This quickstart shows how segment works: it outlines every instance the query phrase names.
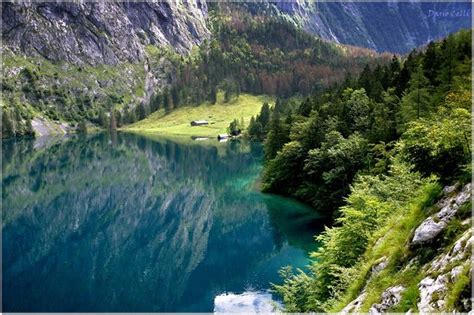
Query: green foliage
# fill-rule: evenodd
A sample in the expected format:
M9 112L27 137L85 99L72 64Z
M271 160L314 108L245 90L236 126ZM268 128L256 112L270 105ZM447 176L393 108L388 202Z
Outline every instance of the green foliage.
M389 168L390 157L401 152L401 156L425 176L433 173L446 182L465 173L471 152L470 107L471 98L470 83L470 52L464 47L470 47L470 41L465 32L459 32L445 41L431 44L428 53L413 51L402 63L394 56L390 65L366 66L357 80L347 79L343 85L318 92L302 101L296 111L296 115L291 116L290 132L286 142L297 142L301 145L298 163L285 163L277 151L285 147L282 143L275 144L273 133L268 133L264 126L255 122L249 134L258 134L257 140L271 136L271 141L266 141L266 160L263 178L263 187L268 191L280 192L300 199L328 212L334 212L342 203L342 198L347 195L350 183L356 174L381 174ZM290 173L298 174L290 184L284 177L279 183L279 173L283 176ZM443 79L443 73L450 73L445 67L454 68L448 79ZM283 106L280 102L278 112L284 113ZM448 61L448 56L455 56L454 61ZM282 169L290 166L295 168L286 170ZM436 67L430 70L425 67Z
M10 112L4 109L2 111L2 138L7 138L14 137L15 135L15 131L13 123L10 114L11 116Z
M76 127L76 132L80 134L87 134L87 125L85 121L83 120L79 122Z
M268 103L266 101L262 106L260 112L256 117L251 119L247 130L247 134L250 139L254 140L258 140L262 141L266 135L268 131L269 124L271 117L272 111Z
M413 73L409 82L409 88L406 90L401 102L400 119L399 131L404 131L407 123L416 119L423 117L428 117L431 112L431 97L428 88L428 81L424 75L422 66L418 66L415 72Z
M304 151L302 145L297 141L291 141L293 142L286 143L281 150L277 153L276 157L268 162L262 175L263 185L263 191L271 191L283 194L292 192L295 188L295 183L301 175L301 173L294 173L294 169L301 169L304 164Z
M417 304L420 298L420 292L418 287L418 283L415 283L410 286L402 293L400 303L391 311L399 313L405 312L404 313L410 311L408 310L417 311Z
M407 131L403 135L400 145L401 150L405 155L407 160L414 164L423 174L428 175L433 172L443 178L450 179L459 175L462 167L470 161L471 153L471 119L470 112L463 108L452 108L454 109L441 108L436 115L429 119L422 119L412 122L409 126Z
M269 131L266 138L265 143L264 149L265 159L269 160L273 159L276 155L278 151L280 151L284 144L289 141L289 137L290 123L281 121L279 112L275 110L270 122Z
M29 57L17 55L8 49L3 53L4 71L12 74L4 77L4 109L11 111L10 119L15 130L9 137L31 136L31 131L28 120L39 116L45 119L68 123L75 125L82 120L90 121L99 125L98 115L99 109L106 111L113 105L120 111L125 103L135 106L137 100L144 95L142 89L144 74L143 65L125 63L115 66L100 65L95 67L89 66L79 67L65 63L57 63L49 61L41 57ZM21 112L21 118L14 114L17 109ZM10 71L18 68L22 71Z
M459 275L457 279L448 292L448 296L446 306L446 310L449 311L467 312L471 310L467 307L471 303L472 285L472 275L470 265L469 263L463 266L463 270L461 275Z
M401 283L407 288L397 311L406 311L410 308L415 309L419 293L416 286L420 279L417 265L401 270L410 255L417 254L422 262L433 258L437 251L425 249L412 253L406 245L413 230L426 216L423 209L434 203L440 188L421 176L438 175L442 181L451 181L465 173L471 152L470 140L471 136L469 102L471 95L466 83L469 73L463 69L466 60L461 58L449 66L460 70L450 79L440 79L439 73L449 74L441 62L435 75L423 67L434 62L428 59L424 64L423 54L411 53L399 70L396 58L387 70L365 68L355 87L345 87L319 94L302 102L297 117L292 118L293 122L290 135L292 151L286 146L265 164L263 176L264 188L298 197L317 205L326 195L331 200L339 200L345 195L344 188L353 185L344 206L340 207L333 227L326 230L317 240L323 245L312 256L314 261L308 274L300 272L295 275L287 275L284 285L275 287L293 311L337 311L360 294L374 265L382 256L391 258L388 267L368 283L367 296L361 311L367 311L371 304L378 303L382 292L390 285ZM454 219L447 228L444 237L448 243L459 236L465 228L459 219ZM372 81L371 76L393 78L382 82L383 89ZM434 47L442 54L444 44L434 43ZM450 40L456 42L462 35L455 35ZM424 73L429 73L430 79L425 78ZM383 71L391 71L384 76ZM299 174L291 179L291 174Z
M236 136L241 134L243 127L243 123L236 119L234 119L229 125L227 131L229 135Z
M381 229L387 227L386 223L408 211L410 203L419 195L423 195L422 191L429 182L410 170L409 166L395 159L388 175L377 176L367 175L358 177L347 199L347 204L340 208L340 216L336 221L334 227L328 228L317 238L321 245L317 252L312 253L313 262L309 274L305 275L301 273L294 275L281 287L274 287L286 300L293 301L292 311L327 311L335 301L342 298L345 291L356 283L363 283L365 279L365 274L369 268L364 268L362 259L367 250L379 236ZM292 285L300 285L309 289L302 293L296 290ZM301 295L296 297L291 292L297 292ZM424 200L420 207L424 207L426 201ZM410 234L399 233L405 237ZM379 254L376 258L383 256Z

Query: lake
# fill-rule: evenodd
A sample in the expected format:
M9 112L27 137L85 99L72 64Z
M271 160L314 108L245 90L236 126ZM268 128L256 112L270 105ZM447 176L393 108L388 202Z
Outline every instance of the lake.
M131 134L100 134L3 142L2 199L3 307L3 311L68 312L76 311L87 312L208 312L233 309L243 299L254 304L269 298L277 299L268 292L270 282L281 283L277 270L284 266L304 267L308 262L307 252L316 248L313 236L323 229L323 220L315 210L293 200L258 192L258 181L262 166L262 145L240 142L218 143L214 140L196 141L188 139L147 138Z

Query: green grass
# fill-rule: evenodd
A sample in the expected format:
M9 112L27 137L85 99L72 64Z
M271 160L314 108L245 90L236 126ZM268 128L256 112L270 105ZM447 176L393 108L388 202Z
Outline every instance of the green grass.
M245 126L247 126L251 117L257 115L260 111L262 104L267 101L271 106L274 100L267 96L256 96L248 94L242 94L237 98L225 103L223 99L223 93L219 92L217 96L217 100L216 104L204 103L198 106L184 106L167 113L163 109L152 114L145 119L124 128L124 130L139 133L154 133L185 136L203 136L214 137L222 133L227 133L227 128L233 119L244 119ZM191 120L206 120L211 123L206 126L190 126Z

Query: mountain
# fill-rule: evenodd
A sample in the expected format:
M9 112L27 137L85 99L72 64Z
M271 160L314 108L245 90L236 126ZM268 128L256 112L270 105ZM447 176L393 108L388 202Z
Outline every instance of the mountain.
M404 52L461 28L470 26L470 19L464 16L471 12L467 3L320 3L306 2L210 3L180 0L171 2L160 1L146 2L49 2L45 3L25 2L2 2L2 70L5 114L2 133L17 136L35 133L39 135L70 130L79 122L85 121L91 126L106 126L112 107L121 116L128 116L124 123L131 123L148 115L152 102L165 106L164 98L172 97L172 108L183 105L197 104L213 98L219 88L233 93L246 92L287 97L296 94L304 95L343 80L348 73L357 75L368 62L379 63L379 55L372 50L349 47L341 44L348 44L371 48L380 51Z
M150 45L160 46L169 45L181 53L187 52L195 45L199 44L210 35L206 22L207 8L205 2L191 1L161 1L157 2L148 2L96 3L90 2L70 3L66 2L50 3L2 3L2 33L5 46L15 53L30 56L41 56L52 61L65 61L75 64L84 64L97 65L101 64L114 65L122 61L136 63L145 59L145 46Z
M136 62L145 60L145 45L170 45L181 53L188 52L191 48L210 36L208 19L208 9L205 1L180 1L101 3L80 2L76 3L2 3L2 33L5 46L15 52L30 56L40 55L50 60L58 60L71 62L75 64L116 64L120 61ZM403 53L461 29L471 27L471 3L389 2L366 3L362 2L320 2L295 0L287 2L238 3L237 6L249 8L254 13L270 15L282 15L307 31L321 38L340 43L369 48L381 52L385 51Z
M272 2L261 4L242 4L256 13L273 14L282 15L312 34L324 39L339 43L353 45L373 49L379 52L407 53L414 48L422 46L429 42L446 36L463 28L467 29L471 28L471 2L397 2L393 1L381 2L336 2L298 1Z

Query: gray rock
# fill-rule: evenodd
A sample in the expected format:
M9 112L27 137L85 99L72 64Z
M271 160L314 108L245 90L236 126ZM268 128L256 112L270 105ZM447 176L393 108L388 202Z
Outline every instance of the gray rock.
M451 265L460 261L466 258L468 254L471 250L474 239L471 234L471 230L468 230L459 238L448 253L441 255L434 259L429 268L429 272L445 272L447 266Z
M404 286L399 285L388 288L384 291L381 298L381 303L372 305L369 310L369 314L379 314L385 312L391 308L399 303L401 299L401 295L405 290Z
M344 314L355 313L359 312L360 308L365 300L366 294L367 293L363 292L357 298L352 301L347 305L340 311L340 314Z
M469 184L465 185L462 191L457 196L455 200L455 204L459 206L460 206L469 200L470 200L472 192L472 186L470 182Z
M41 137L49 135L59 135L68 133L71 129L70 124L55 122L51 121L39 116L31 121L33 129L35 132L36 136Z
M432 16L433 12L471 12L470 4L450 3L423 3L415 1L385 1L377 3L370 2L348 1L341 2L333 1L276 1L274 5L297 24L301 25L308 31L319 37L332 41L342 43L371 48L381 52L386 51L405 53L409 52L413 47L421 46L430 41L453 32L459 28L471 28L469 13L465 18L454 19L444 18L436 18ZM383 25L383 27L370 27L370 25Z
M456 242L451 250L447 253L439 256L428 266L427 275L418 285L420 293L420 299L417 305L420 313L435 313L445 311L446 299L449 285L455 282L463 271L464 267L464 263L468 262L469 254L472 249L473 238L469 229ZM451 268L454 264L455 267Z
M440 234L455 215L460 206L467 202L471 197L472 187L470 183L463 187L462 191L455 195L450 197L446 197L437 204L442 207L440 211L434 215L429 217L424 221L420 225L415 231L412 241L413 246L429 242L435 239ZM452 186L449 186L444 189L452 193L453 190Z
M375 262L373 268L372 266L372 271L371 276L375 275L387 267L389 261L388 260L386 256L382 257Z
M412 244L416 245L424 243L432 240L438 236L441 232L447 225L447 223L443 221L435 222L432 217L427 218L415 231L414 238L413 236Z
M135 63L144 60L146 45L171 46L181 53L185 53L208 37L210 33L206 25L207 9L205 2L177 0L177 1L123 2L63 2L41 3L29 2L13 3L7 2L2 5L2 24L3 44L14 52L33 56L38 54L49 60L66 61L76 64L105 64L114 65L123 61Z
M443 189L443 193L446 195L451 193L455 191L459 185L455 184L450 186L445 186Z

